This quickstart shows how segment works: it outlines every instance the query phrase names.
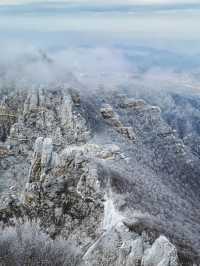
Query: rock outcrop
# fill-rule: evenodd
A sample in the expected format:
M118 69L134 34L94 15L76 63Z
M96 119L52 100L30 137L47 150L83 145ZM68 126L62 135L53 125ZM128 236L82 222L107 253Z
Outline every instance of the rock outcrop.
M147 266L154 265L158 265L169 266L167 265L177 266L178 264L178 258L176 249L164 236L160 236L153 244L151 248L147 249L146 253L143 258L142 261L142 265Z
M135 140L136 137L135 136L134 131L132 127L125 127L120 120L118 115L115 113L113 109L110 105L106 104L101 109L101 113L103 117L107 122L108 123L118 131L118 132L126 137L131 140Z

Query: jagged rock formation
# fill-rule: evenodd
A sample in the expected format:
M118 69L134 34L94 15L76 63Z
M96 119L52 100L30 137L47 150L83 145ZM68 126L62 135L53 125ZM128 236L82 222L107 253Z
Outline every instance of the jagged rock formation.
M174 130L163 120L160 108L148 104L141 99L127 98L124 94L106 95L96 92L90 95L85 95L72 89L61 87L57 88L22 90L12 92L11 96L7 95L7 101L1 99L1 105L15 109L15 120L10 123L0 144L0 167L2 198L2 208L0 212L0 219L7 223L12 216L26 216L39 218L43 229L50 234L53 238L60 235L74 242L81 250L79 265L123 265L162 266L191 265L199 263L200 243L199 189L200 185L199 173L200 167L199 158L192 154L189 147L179 138ZM16 104L12 107L14 94Z
M109 105L107 104L102 107L100 111L101 111L103 118L112 126L120 133L131 140L133 140L135 139L135 135L132 127L124 127L121 121L120 120L118 115L114 112L112 107Z

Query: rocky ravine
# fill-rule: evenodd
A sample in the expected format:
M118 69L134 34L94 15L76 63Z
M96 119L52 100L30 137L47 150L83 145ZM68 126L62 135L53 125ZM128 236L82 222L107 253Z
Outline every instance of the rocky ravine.
M200 196L199 192L200 184L200 161L183 142L162 118L160 108L149 105L141 99L133 99L117 93L108 95L101 92L95 92L89 95L62 87L60 88L41 88L30 90L15 90L1 92L0 121L0 186L2 193L0 219L6 223L10 222L13 216L22 217L39 218L43 229L54 238L60 235L76 244L80 251L79 265L136 265L151 266L200 265L200 214L199 210Z

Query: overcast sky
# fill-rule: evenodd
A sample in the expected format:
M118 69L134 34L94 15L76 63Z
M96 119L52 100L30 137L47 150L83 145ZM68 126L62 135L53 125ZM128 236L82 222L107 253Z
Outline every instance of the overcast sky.
M70 42L74 33L80 33L78 37L84 44L86 38L89 44L89 36L95 38L109 41L113 40L117 40L123 44L127 44L127 40L143 42L144 45L150 44L155 47L158 43L162 43L163 47L169 49L174 47L178 50L184 48L190 52L196 52L196 48L200 52L200 18L200 0L103 0L28 0L0 0L0 40L7 38L7 36L14 36L17 38L26 37L38 40L42 39L43 36L38 37L36 33L46 33L67 32L67 36ZM52 40L56 41L56 37L52 35Z
M199 0L108 0L110 1L104 0L62 0L62 2L69 3L69 2L78 3L87 3L92 4L96 3L101 4L124 4L122 5L129 4L134 4L132 5L139 4L148 4L146 5L153 4L195 4L193 3L199 4ZM0 0L0 4L4 4L2 5L9 4L23 4L27 3L46 2L54 2L54 0L47 0L43 1L39 0Z
M1 45L0 54L0 63L5 62L6 64L16 58L16 62L22 62L18 59L23 54L37 54L40 50L56 55L62 65L73 68L82 72L87 68L88 72L100 73L110 69L114 72L122 73L122 70L130 67L129 63L133 64L141 69L152 68L166 68L179 70L198 66L200 69L200 0L0 0L0 41ZM34 70L26 67L25 73L30 72L31 76L39 67L34 66ZM41 76L49 76L45 71L41 72ZM36 72L36 80L38 77L37 70ZM160 76L160 72L155 75ZM12 67L16 65L11 63ZM128 67L126 65L128 59Z

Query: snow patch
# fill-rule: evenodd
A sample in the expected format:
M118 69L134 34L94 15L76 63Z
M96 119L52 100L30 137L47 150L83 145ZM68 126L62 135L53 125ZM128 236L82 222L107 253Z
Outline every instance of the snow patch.
M107 198L104 204L104 212L103 229L105 229L107 231L111 229L111 228L115 226L120 222L121 222L124 217L117 211L114 205L112 198L108 197L110 198Z

